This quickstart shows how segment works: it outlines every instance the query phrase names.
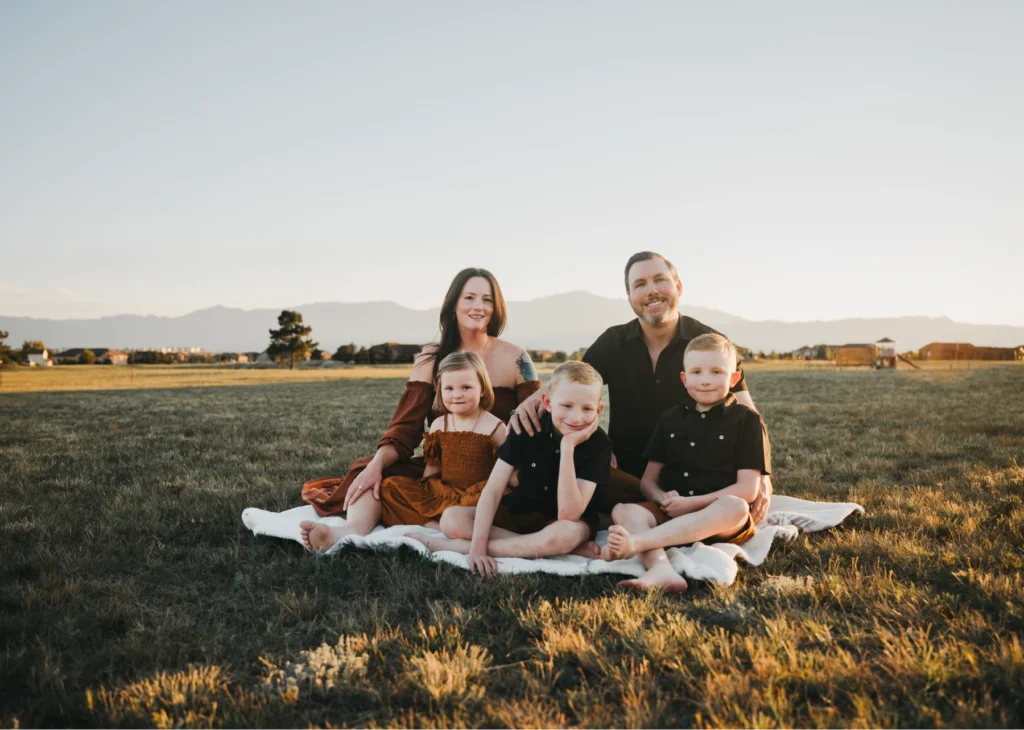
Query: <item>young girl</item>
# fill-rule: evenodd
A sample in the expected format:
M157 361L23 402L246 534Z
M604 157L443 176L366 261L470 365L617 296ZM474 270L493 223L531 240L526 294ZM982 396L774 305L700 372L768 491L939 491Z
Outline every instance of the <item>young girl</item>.
M385 526L404 524L437 527L440 516L450 506L475 506L495 463L497 448L505 441L506 429L503 422L489 412L494 400L494 393L484 364L476 354L469 352L455 352L444 358L438 367L435 383L434 409L444 414L434 420L424 438L423 449L426 467L422 478L392 477L383 480L381 491L381 518Z

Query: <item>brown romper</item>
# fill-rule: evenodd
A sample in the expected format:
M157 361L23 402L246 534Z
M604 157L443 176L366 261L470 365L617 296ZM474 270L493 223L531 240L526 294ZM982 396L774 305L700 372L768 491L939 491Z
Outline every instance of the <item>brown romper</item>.
M466 431L448 431L446 413L443 429L426 434L423 441L423 452L426 465L440 466L440 474L419 479L398 476L385 479L382 484L381 494L382 522L387 527L400 524L421 525L440 518L445 509L452 506L475 506L496 461L496 447L492 440L493 434L501 424L496 424L490 435Z
M384 470L384 478L400 476L418 479L422 477L424 463L422 458L412 456L421 441L428 416L432 418L440 417L441 413L431 413L431 407L434 397L434 386L430 383L419 381L409 381L387 428L379 441L378 446L390 445L399 454L399 461ZM307 481L302 488L302 500L313 506L319 516L338 515L345 514L342 509L347 491L352 482L372 460L372 455L354 462L345 476L324 477ZM518 384L513 388L498 386L494 387L495 400L490 412L506 423L513 409L540 388L540 381L530 381Z

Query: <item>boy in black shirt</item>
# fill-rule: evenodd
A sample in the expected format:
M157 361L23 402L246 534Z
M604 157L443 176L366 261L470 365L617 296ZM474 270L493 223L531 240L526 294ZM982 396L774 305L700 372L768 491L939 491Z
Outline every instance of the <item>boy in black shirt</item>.
M446 539L429 538L419 534L410 534L433 550L449 550L470 555L470 571L487 577L497 574L496 557L540 557L570 553L580 548L589 557L599 557L596 544L589 542L596 532L597 516L592 500L608 483L612 450L610 438L597 424L603 405L601 401L603 382L596 370L585 363L572 361L557 367L550 380L544 405L549 413L543 417L541 429L534 437L510 432L497 454L498 459L476 507L455 506L445 510L439 523ZM515 467L519 467L519 484L512 492L502 497Z
M612 513L614 524L601 556L606 560L626 559L640 553L647 570L642 577L618 584L641 589L659 588L668 592L685 592L687 583L672 567L663 548L703 541L743 543L755 533L748 508L757 496L761 475L770 473L770 447L760 414L737 402L729 390L738 380L735 347L720 334L706 334L693 339L685 349L682 380L695 405L685 403L663 412L643 457L649 460L640 487L649 501L636 504L617 504Z

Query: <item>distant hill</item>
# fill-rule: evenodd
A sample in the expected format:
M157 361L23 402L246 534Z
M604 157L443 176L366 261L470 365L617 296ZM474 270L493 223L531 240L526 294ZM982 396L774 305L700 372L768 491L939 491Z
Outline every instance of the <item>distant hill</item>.
M123 315L93 319L58 320L0 316L0 329L10 331L8 343L16 346L26 339L43 340L49 347L200 347L212 351L262 351L268 343L268 334L282 308L299 310L323 348L333 351L338 345L351 342L366 345L387 341L421 344L437 337L439 310L413 310L389 301L354 303L312 303L273 309L246 310L217 306L178 317ZM1015 346L1024 344L1024 327L965 324L947 318L905 317L804 322L752 321L719 311L684 304L681 311L729 335L737 343L754 350L788 351L804 345L870 342L887 336L895 340L900 351L916 349L932 341L957 341L992 346ZM572 350L590 345L605 328L634 318L625 298L609 298L578 291L522 302L508 302L509 324L503 337L529 348Z

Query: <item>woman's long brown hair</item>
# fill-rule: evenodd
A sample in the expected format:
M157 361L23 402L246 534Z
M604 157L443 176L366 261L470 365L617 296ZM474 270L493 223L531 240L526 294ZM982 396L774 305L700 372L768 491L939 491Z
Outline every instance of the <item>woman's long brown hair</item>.
M467 280L476 277L486 278L491 286L494 309L487 328L487 335L494 337L499 336L505 327L507 318L506 304L500 286L492 273L483 268L466 268L458 273L454 278L443 301L439 317L440 331L440 340L434 353L433 373L435 381L440 362L448 355L459 350L462 344L456 317L456 307Z

